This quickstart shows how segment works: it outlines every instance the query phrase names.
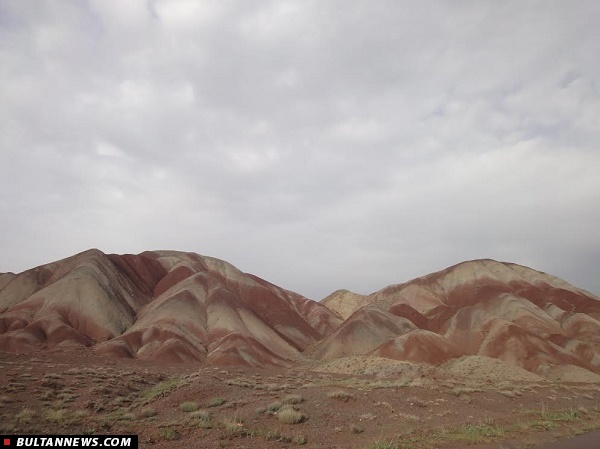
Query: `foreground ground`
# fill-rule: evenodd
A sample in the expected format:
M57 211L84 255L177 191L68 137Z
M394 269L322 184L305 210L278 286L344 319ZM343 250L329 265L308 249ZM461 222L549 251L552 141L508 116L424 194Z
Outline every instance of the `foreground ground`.
M429 379L416 375L410 380L404 379L316 372L314 366L303 365L288 369L258 370L214 367L207 365L165 366L140 361L105 359L83 349L20 355L0 353L0 434L139 434L142 448L324 448L380 449L461 448L523 448L600 428L600 389L598 384L537 382L458 382L454 379Z

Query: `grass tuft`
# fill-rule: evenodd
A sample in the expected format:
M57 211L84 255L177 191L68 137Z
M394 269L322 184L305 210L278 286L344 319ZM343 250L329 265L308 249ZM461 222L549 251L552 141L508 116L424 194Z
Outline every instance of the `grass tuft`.
M149 407L145 407L140 411L139 416L143 418L147 418L155 416L158 414L157 410L153 408Z
M292 395L288 395L282 399L283 404L298 404L303 402L304 400L303 396L302 396L298 394L290 394Z
M294 424L302 422L306 419L305 415L299 411L296 410L290 406L283 406L276 414L278 420L283 423L290 424Z
M343 401L346 402L350 400L355 400L355 395L351 393L347 392L343 390L335 390L328 393L328 397L334 399L338 399Z
M209 401L207 405L209 407L217 407L222 405L225 404L226 400L226 399L218 397L219 398L214 398Z
M199 405L197 402L191 401L188 401L184 402L179 405L179 409L183 412L193 412L199 409Z

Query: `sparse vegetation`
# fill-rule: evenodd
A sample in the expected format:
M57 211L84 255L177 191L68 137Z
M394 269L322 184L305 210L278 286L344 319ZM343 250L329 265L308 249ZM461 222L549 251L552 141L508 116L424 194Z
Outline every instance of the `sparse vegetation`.
M147 418L155 416L158 414L157 410L153 408L149 407L144 407L146 408L141 409L139 415L143 418Z
M8 364L12 393L5 391L7 384L0 386L0 431L8 434L21 432L25 429L40 433L49 432L92 434L145 431L148 444L161 445L185 437L186 441L200 441L208 447L230 448L240 446L240 438L258 438L264 441L248 441L248 445L269 448L307 444L306 427L319 439L323 434L323 444L337 444L338 437L358 449L440 449L449 445L460 447L489 442L501 447L505 439L535 441L531 436L552 429L554 435L572 434L600 428L599 396L593 385L576 385L565 388L558 384L540 385L538 391L533 391L531 385L509 382L464 384L448 379L432 385L427 378L416 387L404 377L395 381L383 379L334 375L315 375L295 369L282 376L261 376L230 370L229 375L237 378L236 382L214 376L203 367L194 373L176 376L151 369L134 372L100 367L89 371L63 370L56 376L22 376ZM459 424L473 413L463 401L469 399L482 405L496 401L501 405L498 410L511 410L511 414L491 414L503 424L487 420ZM336 408L349 421L323 419ZM42 382L63 382L63 387L41 386ZM538 406L540 398L552 406L552 410ZM204 397L206 390L223 397ZM309 414L312 425L297 424L306 420ZM535 410L523 409L536 403ZM519 396L519 402L506 399ZM186 384L185 392L176 390ZM366 446L369 437L376 440Z
M172 426L168 426L168 427L161 428L159 431L160 436L164 439L169 440L176 440L180 438L180 434L176 427Z
M294 433L292 437L292 442L295 444L299 445L303 445L307 443L308 441L307 437L305 435L298 433Z
M293 394L295 395L288 395L282 399L283 404L299 404L303 402L305 400L302 396L298 394Z
M543 420L554 421L564 421L569 422L578 420L581 416L580 410L572 409L573 408L566 410L557 412L541 411L541 417Z
M16 421L20 423L26 424L31 422L32 420L36 415L35 411L29 408L23 408L15 417Z
M55 423L59 424L63 423L66 419L66 416L68 412L66 409L59 409L57 410L47 410L44 415L45 420Z
M350 428L351 432L355 434L359 434L363 432L364 432L364 428L355 424L354 424L350 426Z
M270 412L276 412L280 409L282 408L283 404L281 401L277 401L272 403L267 406L267 410Z
M391 442L385 441L376 441L367 445L365 449L400 449L400 447L396 444Z
M472 443L478 443L489 442L493 438L504 436L504 430L490 422L479 422L477 423L469 423L462 426L458 427L456 431L451 434L453 438Z
M346 402L350 400L354 400L356 399L354 394L347 392L343 390L335 390L328 393L328 397L334 399L338 399L343 401Z
M294 409L292 406L286 405L281 408L276 414L277 417L280 422L288 424L294 424L302 422L306 419L305 415L299 411Z
M208 403L207 406L208 407L217 407L222 405L226 403L226 399L219 397L211 399Z
M458 387L455 387L450 390L449 393L455 396L459 396L463 394L466 394L478 392L484 391L483 390L470 387L462 386Z
M178 388L182 381L178 378L172 378L161 382L155 385L148 390L142 394L143 399L146 404L151 402L156 399L166 396L177 388Z
M191 401L187 401L179 405L179 409L183 412L193 412L199 409L199 405L197 402Z

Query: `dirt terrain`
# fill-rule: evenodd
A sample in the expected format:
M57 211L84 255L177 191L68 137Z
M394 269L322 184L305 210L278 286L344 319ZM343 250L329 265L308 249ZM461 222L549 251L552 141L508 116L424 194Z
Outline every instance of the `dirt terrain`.
M378 369L377 359L359 366L348 358L337 364L306 363L290 368L253 369L249 368L222 368L199 363L169 365L148 361L106 358L86 349L74 347L19 355L0 352L0 433L5 434L132 434L139 434L141 448L326 448L379 449L456 448L526 448L561 437L600 428L600 384L554 382L513 372L513 380L500 381L487 375L503 367L485 371L483 363L469 360L437 369L427 365L382 363ZM474 372L474 376L464 376L464 365ZM339 373L355 369L353 374Z

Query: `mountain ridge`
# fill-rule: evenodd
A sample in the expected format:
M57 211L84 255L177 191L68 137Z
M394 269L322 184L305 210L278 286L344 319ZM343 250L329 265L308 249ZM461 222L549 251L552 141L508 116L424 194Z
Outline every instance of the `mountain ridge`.
M318 302L275 285L255 275L244 273L226 261L189 252L162 250L120 255L93 249L19 273L0 273L0 351L29 352L44 349L84 346L104 356L133 358L169 363L201 362L221 366L285 366L304 361L324 361L346 357L371 357L437 365L462 357L491 357L546 376L564 375L556 367L570 367L600 375L600 298L551 275L521 265L489 259L469 260L403 283L390 285L366 296L340 289Z

